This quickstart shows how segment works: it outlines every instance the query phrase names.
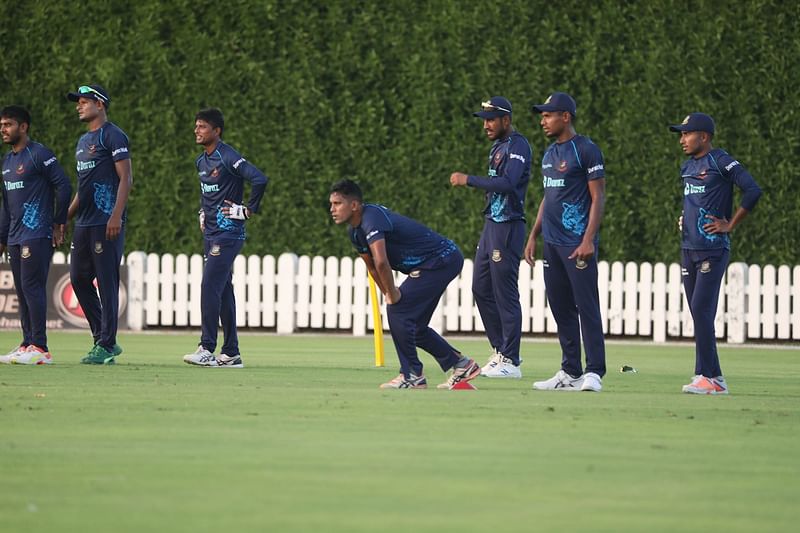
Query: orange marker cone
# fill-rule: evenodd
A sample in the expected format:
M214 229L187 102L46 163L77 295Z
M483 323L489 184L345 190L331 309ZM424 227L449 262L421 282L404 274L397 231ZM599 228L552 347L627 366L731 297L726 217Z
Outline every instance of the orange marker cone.
M477 388L469 382L467 381L461 381L450 387L450 390L477 390Z

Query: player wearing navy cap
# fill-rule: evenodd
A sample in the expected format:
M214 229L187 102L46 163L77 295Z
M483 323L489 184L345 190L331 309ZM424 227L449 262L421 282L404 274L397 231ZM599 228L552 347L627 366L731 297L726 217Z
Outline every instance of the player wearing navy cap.
M524 201L530 177L532 150L526 138L514 130L512 123L512 105L505 97L496 96L481 104L482 110L472 114L483 119L484 131L493 144L490 150L488 176L484 177L457 172L451 173L450 180L452 186L469 186L485 191L486 203L484 210L485 220L475 257L472 290L489 341L494 352L480 374L497 378L521 378L520 363L520 348L522 317L518 286L519 267L525 236Z
M745 167L723 150L711 146L716 124L710 116L702 113L691 113L678 125L669 126L670 131L680 132L680 143L685 154L691 157L681 165L684 198L682 215L679 224L682 235L682 274L685 292L693 320L696 345L695 378L681 390L686 393L703 394L728 394L728 387L721 370L717 349L714 323L721 284L729 259L730 240L729 235L757 204L762 191ZM743 192L740 205L731 219L734 184Z
M113 364L122 351L117 342L119 307L119 267L124 249L126 214L127 203L133 180L128 138L124 131L106 119L111 100L104 88L98 85L84 85L67 95L68 100L75 102L79 119L86 124L88 132L80 137L76 149L77 171L77 192L69 208L68 218L76 221L71 248L70 277L75 294L91 328L94 346L80 362L84 364Z
M232 284L233 263L242 248L246 237L245 222L254 213L258 212L268 179L262 172L230 146L222 141L224 126L224 117L220 109L210 108L199 111L196 115L194 132L197 143L205 149L195 161L200 183L201 208L199 214L200 228L204 235L204 252L205 260L201 289L201 339L196 351L183 357L187 364L209 367L243 368L238 342L234 291ZM219 357L214 356L218 335L218 325L221 320L224 334L224 343ZM245 180L251 183L250 198L247 205L243 205Z
M71 189L70 182L51 150L29 138L31 119L27 110L18 106L7 106L0 111L0 132L4 143L11 146L11 150L3 159L2 167L3 183L3 199L0 217L0 254L8 251L18 300L23 339L19 346L6 355L0 357L0 363L33 364L49 364L53 361L47 344L46 325L47 299L47 279L54 246L62 245Z
M336 224L348 224L350 239L387 301L387 316L392 337L400 363L400 375L379 387L386 389L411 389L428 388L422 364L417 355L417 346L430 353L445 372L453 368L451 376L437 388L451 388L460 382L470 380L479 375L480 367L471 359L461 354L428 325L437 304L448 285L459 273L463 265L463 255L453 242L414 220L395 213L380 205L364 204L361 189L352 180L342 180L332 186L329 198L331 217ZM400 271L408 276L398 289L391 270Z
M544 104L533 106L533 111L541 114L540 124L546 136L556 141L547 148L542 160L544 195L525 249L525 259L532 267L535 261L536 238L543 233L544 279L547 298L558 328L558 335L562 353L561 369L550 379L534 383L533 388L539 390L600 391L606 369L603 331L599 303L597 261L598 236L604 208L605 178L603 155L598 147L587 137L577 134L574 127L576 104L570 95L558 92L550 95ZM586 353L586 369L582 371L581 354L581 335Z

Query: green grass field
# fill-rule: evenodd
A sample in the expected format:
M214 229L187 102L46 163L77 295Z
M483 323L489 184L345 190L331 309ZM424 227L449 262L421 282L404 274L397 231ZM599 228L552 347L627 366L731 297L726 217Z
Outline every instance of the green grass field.
M608 344L609 371L601 394L531 391L531 381L551 376L561 359L555 342L524 342L523 381L476 380L479 391L379 391L376 385L396 375L394 352L388 349L386 369L373 367L371 340L340 336L243 335L244 370L191 368L180 361L182 354L195 348L196 334L123 334L119 340L126 351L114 367L87 367L76 363L88 347L88 334L52 333L50 343L57 364L47 367L0 366L0 529L4 532L222 532L534 531L795 531L800 493L800 349L720 348L732 395L725 397L695 397L678 392L694 370L692 345ZM474 338L453 343L483 361L487 352L484 341ZM429 356L422 355L432 386L445 378ZM11 347L19 338L15 332L2 332L0 345ZM636 375L617 372L622 363L638 368Z

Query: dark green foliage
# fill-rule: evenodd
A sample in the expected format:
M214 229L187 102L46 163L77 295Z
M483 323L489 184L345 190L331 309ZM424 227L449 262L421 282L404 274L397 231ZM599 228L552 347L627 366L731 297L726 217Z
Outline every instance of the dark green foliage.
M800 161L800 67L800 4L753 0L735 3L656 1L646 3L513 1L498 3L471 1L299 2L135 1L0 3L2 104L28 105L34 118L33 137L51 146L74 178L72 148L83 130L64 94L85 82L104 84L114 100L109 117L130 134L135 180L126 248L158 252L197 252L201 245L195 219L199 190L193 164L198 151L192 135L194 113L203 106L219 106L226 114L226 140L271 177L262 213L251 219L246 253L352 254L344 229L335 227L327 215L328 185L344 176L360 181L368 198L420 220L454 239L470 256L481 228L482 194L472 189L451 189L447 179L453 170L484 174L489 145L472 113L483 98L499 93L515 104L515 125L532 143L536 163L548 143L528 109L556 89L571 92L578 102L578 131L592 137L605 153L608 178L606 215L602 229L601 256L610 260L675 261L680 243L675 227L681 201L678 171L682 157L677 137L665 128L692 111L710 112L719 124L715 143L740 159L766 191L759 207L735 234L732 259L755 263L800 263L800 205L790 187ZM536 164L527 207L532 219L542 193Z

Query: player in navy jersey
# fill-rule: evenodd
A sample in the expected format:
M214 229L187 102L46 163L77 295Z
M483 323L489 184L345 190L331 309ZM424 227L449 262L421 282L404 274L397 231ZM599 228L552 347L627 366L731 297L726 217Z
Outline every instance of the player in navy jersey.
M77 171L77 191L68 210L68 219L76 219L71 249L70 274L72 286L91 329L94 345L80 363L87 364L113 364L123 350L117 343L119 307L120 264L124 248L127 203L133 180L128 137L120 128L108 120L107 115L111 100L107 92L99 85L84 85L67 95L68 100L75 102L79 119L86 124L88 131L80 137L76 149Z
M685 292L693 320L696 344L695 378L681 390L686 393L703 394L728 394L728 387L721 370L717 349L714 323L722 279L729 261L730 233L754 208L763 192L743 165L723 150L712 146L715 124L711 117L702 113L690 113L681 124L669 126L670 131L680 132L680 143L685 154L691 157L680 166L684 198L680 227L682 235L682 274ZM743 192L740 205L731 218L734 184Z
M569 94L557 92L549 96L544 104L534 106L532 110L541 114L540 124L546 136L556 141L547 148L542 160L543 197L525 249L525 260L534 266L536 239L543 233L544 279L547 298L558 328L558 335L562 353L561 369L550 379L534 383L533 388L539 390L567 390L600 391L606 368L603 330L599 304L597 258L599 231L604 209L605 177L603 156L599 148L588 138L575 132L576 103ZM581 360L581 336L586 354L586 367L584 373Z
M19 307L19 313L23 336L22 342L10 353L0 357L0 363L35 364L51 364L52 358L47 344L46 325L47 299L47 279L54 247L63 244L67 210L71 193L70 182L51 150L29 138L31 119L27 110L18 106L8 106L0 111L0 132L4 143L10 145L11 150L3 159L2 167L3 183L3 199L0 217L0 255L8 250Z
M483 119L484 131L493 144L490 150L488 176L469 175L459 172L451 173L450 180L452 186L468 186L485 191L486 203L484 210L485 220L475 257L472 290L493 354L482 370L481 375L496 378L521 378L520 363L520 348L522 317L518 286L519 267L525 239L524 201L530 177L532 151L527 139L512 128L512 104L504 97L496 96L481 104L482 110L472 114Z
M220 110L212 108L202 110L196 114L194 131L197 143L205 149L196 160L200 189L201 208L199 214L200 228L204 235L204 251L205 261L201 289L201 339L196 351L183 357L186 363L206 367L243 368L238 342L235 301L232 280L233 264L246 239L245 221L258 211L268 180L262 172L230 146L222 141L224 126L224 117ZM218 325L221 320L225 340L218 358L213 355L217 347ZM243 205L245 180L251 183L250 199L247 204Z
M342 180L332 186L329 198L331 217L336 224L348 224L350 239L385 298L390 331L400 363L400 375L379 387L386 389L410 389L427 388L427 382L417 352L417 346L432 354L444 372L453 369L451 376L437 388L451 388L460 382L467 382L480 374L480 367L471 359L462 355L428 325L437 304L448 285L459 273L463 265L463 255L453 242L416 221L395 213L380 205L364 204L360 187L352 180ZM391 270L396 270L408 276L398 289Z

